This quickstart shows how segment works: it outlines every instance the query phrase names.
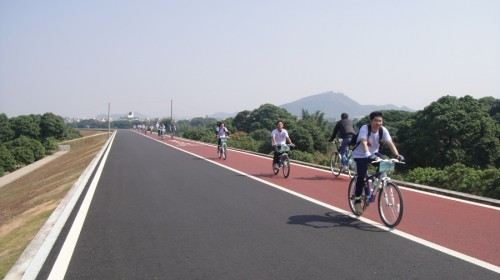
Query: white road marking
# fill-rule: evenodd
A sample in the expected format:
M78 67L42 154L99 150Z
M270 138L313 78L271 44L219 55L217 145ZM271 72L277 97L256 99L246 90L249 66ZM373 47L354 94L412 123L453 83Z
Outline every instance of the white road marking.
M412 241L433 249L465 261L498 273L500 273L500 267L495 265L453 250L432 242L402 231L396 229L392 229L372 220L363 217L359 217L345 210L299 193L246 173L217 162L175 146L153 138L150 138L153 140L193 156L207 161L216 165L252 179L272 187L293 195L313 203L340 213L349 217L354 218L378 228L392 233Z
M82 228L98 183L111 148L116 134L114 134L110 144L104 156L103 157L89 188L82 203L69 232L54 264L49 275L48 279L53 280L60 279L64 279L68 267Z

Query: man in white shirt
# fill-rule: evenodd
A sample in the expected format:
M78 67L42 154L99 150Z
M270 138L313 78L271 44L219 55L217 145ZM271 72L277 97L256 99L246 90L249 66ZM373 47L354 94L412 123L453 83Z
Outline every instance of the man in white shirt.
M278 158L280 154L279 150L283 144L290 143L288 144L293 144L290 138L289 137L287 130L283 128L284 124L282 120L278 120L276 124L276 128L272 131L271 136L272 134L272 145L274 149L273 164L274 168L277 169L279 168L278 162Z
M360 128L357 139L357 143L352 153L352 157L356 163L357 173L354 207L357 215L361 215L363 210L361 206L361 197L365 183L364 180L367 175L368 165L380 155L379 153L380 141L384 142L395 156L399 160L404 161L404 157L400 155L396 147L393 142L388 130L382 126L383 122L383 113L375 111L370 114L370 125L364 125Z

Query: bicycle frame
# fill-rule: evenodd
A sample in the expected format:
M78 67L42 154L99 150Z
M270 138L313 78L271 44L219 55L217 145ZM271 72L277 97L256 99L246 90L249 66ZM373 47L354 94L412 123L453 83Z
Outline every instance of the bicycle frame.
M284 145L280 145L280 150L276 152L280 153L278 157L278 168L275 168L273 164L273 170L273 171L275 175L279 172L279 169L280 168L282 168L282 171L285 178L289 178L288 177L290 173L290 161L288 153L293 145L289 145L283 144Z
M219 138L220 142L220 146L218 146L218 152L219 158L222 158L223 156L224 160L225 160L227 156L227 139L230 137L224 136L226 137L221 137Z
M229 137L222 137L218 138L221 140L221 148L222 146L227 147L227 138Z

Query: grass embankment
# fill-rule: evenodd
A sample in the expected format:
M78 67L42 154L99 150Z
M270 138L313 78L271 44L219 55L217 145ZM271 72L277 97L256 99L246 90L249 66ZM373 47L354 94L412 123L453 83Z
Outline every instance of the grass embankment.
M65 195L107 140L107 135L101 135L94 137L90 137L70 142L71 147L70 151L44 166L5 186L0 189L0 279L2 279L18 258Z

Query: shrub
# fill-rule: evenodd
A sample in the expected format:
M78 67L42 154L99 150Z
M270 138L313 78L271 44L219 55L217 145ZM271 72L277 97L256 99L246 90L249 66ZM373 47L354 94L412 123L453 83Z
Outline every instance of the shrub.
M57 140L53 137L49 137L49 138L44 139L43 143L42 143L44 147L47 154L51 154L53 151L57 150L58 146Z
M305 152L298 150L294 150L290 152L290 155L292 159L296 160L310 163L314 163L314 158L313 154L306 152Z
M31 163L35 161L35 157L33 152L29 147L25 146L21 146L19 147L15 147L12 149L12 153L15 159L18 163L26 164L26 165Z
M44 157L45 155L45 148L39 141L32 139L30 139L30 147L33 152L36 161Z
M500 197L500 170L496 168L491 168L483 170L480 170L465 166L465 164L457 163L442 169L438 169L430 167L426 168L416 168L408 172L404 179L404 180L416 183L457 191L499 199Z
M231 137L228 143L229 146L241 149L250 151L254 151L254 152L258 150L258 144L260 144L256 141L246 133L241 131L235 133L230 136Z
M12 153L18 163L28 164L36 160L43 158L45 155L45 149L43 145L38 141L34 139L31 139L25 136L20 136L14 140L7 143L7 147L11 149Z

